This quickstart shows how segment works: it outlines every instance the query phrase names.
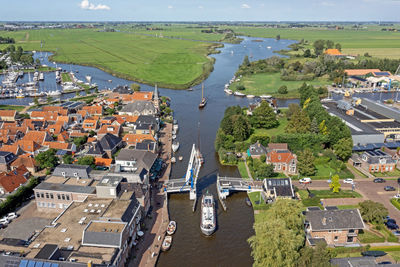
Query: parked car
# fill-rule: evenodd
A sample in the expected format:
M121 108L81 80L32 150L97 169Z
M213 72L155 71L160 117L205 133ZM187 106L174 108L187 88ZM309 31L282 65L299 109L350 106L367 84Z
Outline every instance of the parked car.
M353 184L353 179L349 178L343 180L344 183Z
M9 221L7 217L4 217L0 219L0 224L7 225L9 224Z
M7 220L12 220L18 217L19 215L17 213L13 212L12 213L8 213L7 218L9 219Z
M377 264L380 265L385 265L392 264L392 262L388 261L384 261Z
M386 191L395 191L396 189L392 186L385 186L384 189Z
M386 180L382 178L376 178L372 181L375 183L382 183L386 182Z
M393 196L393 198L398 199L400 199L400 194L395 194L397 195Z
M311 178L307 177L301 179L298 181L302 184L308 184L312 182Z
M393 223L386 223L386 227L391 230L395 230L399 229L399 226L397 224Z
M400 236L400 231L398 230L394 231L393 230L393 234L396 236Z

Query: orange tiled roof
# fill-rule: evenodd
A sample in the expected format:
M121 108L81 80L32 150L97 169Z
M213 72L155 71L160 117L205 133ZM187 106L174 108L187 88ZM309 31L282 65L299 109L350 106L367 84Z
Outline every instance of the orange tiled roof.
M87 135L87 133L77 132L71 132L70 134L70 138L81 137Z
M16 110L0 110L0 117L15 117L16 115Z
M95 137L90 137L87 139L87 143L89 143L97 141L97 138Z
M66 116L68 113L68 109L63 107L57 106L46 106L41 109L46 112L47 112L51 111L49 112L56 112L61 115L64 116Z
M290 152L282 152L272 151L267 154L268 160L271 163L290 163L291 160L297 158Z
M337 49L326 49L324 53L324 54L329 55L333 55L337 56L340 55L344 55Z
M96 156L95 161L95 165L98 166L105 166L109 167L111 164L113 160L114 159L98 158Z
M60 142L67 142L69 140L69 136L68 132L64 131L65 132L61 132L57 137L57 141Z
M47 121L56 121L56 120L59 115L59 113L55 111L32 111L32 112L30 116L35 119L43 119Z
M41 148L40 144L37 143L33 141L29 140L19 140L16 144L23 150L26 152L28 152L32 153L36 151Z
M103 110L102 107L103 106L85 106L81 109L86 111L91 115L101 115Z
M151 101L153 97L153 92L135 92L132 94L125 94L122 96L122 100L126 102L127 101L139 101L137 100Z
M11 193L21 185L27 182L27 178L24 177L29 177L29 172L26 168L25 166L21 166L16 169L7 173L6 172L0 173L0 185L4 188L5 192Z
M29 131L28 134L27 132L23 138L24 141L33 141L39 144L41 144L45 141L48 136L48 133L45 131Z
M21 155L14 161L11 164L12 167L17 167L24 166L28 168L33 168L38 166L38 165L34 158L30 156L22 155Z
M56 124L48 126L46 130L48 133L57 135L61 133L64 129L63 128L63 124Z
M378 69L346 69L344 72L349 76L362 76L366 75L370 73L377 72L382 72Z
M66 150L69 149L70 145L69 143L53 142L44 142L43 144L44 146L48 146L49 148L60 149Z
M121 127L118 125L103 125L97 133L98 134L103 134L110 133L117 136L119 135Z
M18 150L20 149L19 145L15 144L11 144L13 145L2 145L4 146L0 147L0 151L4 151L14 153L16 155L18 154Z
M85 110L78 110L77 113L80 114L84 119L89 113Z
M85 129L90 129L94 130L97 129L98 124L98 120L88 119L87 119L83 121L82 127Z
M69 123L70 119L70 117L68 116L58 116L57 119L57 123L59 121L67 123Z
M135 144L139 142L140 143L144 140L148 140L155 141L154 137L150 134L127 134L123 137L123 141L127 143L128 144Z

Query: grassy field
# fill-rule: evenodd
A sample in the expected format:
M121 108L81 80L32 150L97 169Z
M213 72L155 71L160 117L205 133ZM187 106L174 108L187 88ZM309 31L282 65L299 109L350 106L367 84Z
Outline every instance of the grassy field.
M366 230L361 233L359 233L358 237L361 243L376 243L385 242L385 237L379 236L376 234L370 231L369 231Z
M285 118L281 118L279 119L279 123L280 123L278 127L270 129L255 129L254 133L252 134L256 135L260 135L275 136L281 134L283 134L288 123L287 119Z
M160 86L178 89L186 88L203 80L213 69L213 59L207 56L214 49L210 48L215 45L211 43L155 37L124 32L99 32L95 29L64 29L62 30L38 30L11 32L0 32L1 36L13 37L16 41L16 45L21 45L25 50L48 51L56 52L52 60L65 63L72 63L97 67L119 77L125 78L152 85L156 83ZM0 45L1 50L8 45ZM41 40L43 44L43 49L40 48Z
M241 27L229 27L239 34L257 37L275 38L279 34L282 39L286 39L299 40L303 39L312 42L318 39L331 40L342 45L343 52L354 55L363 55L366 51L372 56L384 58L400 58L400 32L393 32L381 31L379 27L368 26L368 29L358 30L349 29L341 30L334 30L323 28L304 28L300 29L282 28L284 29L276 28L248 27L243 26Z
M230 89L236 92L236 88L239 84L244 86L245 90L239 92L246 94L250 94L259 96L262 95L271 95L278 98L298 98L299 94L297 89L305 82L312 85L317 87L322 86L329 84L328 80L320 79L316 79L313 81L282 81L280 73L261 73L242 77L240 81L231 84ZM288 87L288 94L280 94L277 92L279 88L284 85Z
M25 107L25 106L9 105L0 105L0 110L11 110L22 111Z
M249 178L249 177L245 164L247 164L243 161L239 161L238 164L238 169L242 178Z
M260 192L250 192L252 193L248 193L249 199L251 200L252 204L254 210L265 210L269 208L269 207L264 201L260 195ZM257 201L260 204L256 204Z
M395 177L400 176L400 170L397 169L393 170L395 171L382 173L378 172L372 173L375 177Z
M308 207L309 206L320 206L320 201L321 199L334 198L358 198L362 197L360 194L354 191L348 190L342 190L338 193L333 193L332 191L328 190L310 190L313 195L314 193L314 197L310 198L309 197L308 192L305 190L299 190L298 192L300 196L302 202L304 206Z

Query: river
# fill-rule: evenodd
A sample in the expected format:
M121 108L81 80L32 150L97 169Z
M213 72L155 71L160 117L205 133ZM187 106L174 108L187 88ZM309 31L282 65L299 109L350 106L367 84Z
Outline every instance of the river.
M275 51L287 48L294 41L244 37L242 44L227 44L218 50L222 52L211 56L216 58L214 70L204 82L205 95L208 99L207 106L202 110L197 109L201 98L201 85L195 86L193 91L164 89L160 88L160 94L171 97L172 101L171 106L179 123L179 131L177 139L181 145L176 157L182 155L184 160L175 164L172 169L171 179L182 178L186 170L190 150L193 143L198 144L199 138L201 151L205 159L205 163L200 172L198 184L198 195L199 199L202 192L209 191L217 198L215 185L217 173L228 176L240 176L236 167L221 166L218 162L214 147L215 135L226 107L233 105L244 106L255 100L226 95L223 90L225 85L232 77L246 54L250 56L250 60L257 60L273 56ZM192 209L192 202L187 194L178 194L170 195L169 204L170 218L177 221L178 227L171 250L161 254L158 263L159 267L182 266L251 266L253 261L250 255L251 250L247 242L248 238L254 233L252 227L254 221L253 210L245 205L245 193L237 193L229 196L226 202L228 210L224 212L217 202L217 219L218 227L216 233L210 237L204 237L201 233L199 228L200 218L199 205L193 214ZM76 65L62 64L56 66L68 71L74 71L77 78L85 81L85 75L92 75L92 82L98 84L100 90L117 86L130 84L131 82L123 79L117 78L96 68ZM44 82L40 84L41 90L47 91L56 89L55 73L46 73ZM26 105L34 100L30 98L22 99L0 99L0 104L15 104ZM45 54L36 53L35 58L41 58L42 64L56 67L53 62L49 62ZM290 103L299 102L295 99L278 101L278 106L286 106ZM142 91L153 91L153 87L141 84ZM390 98L392 94L383 94L382 99ZM73 94L61 96L63 99L71 97ZM28 76L24 75L23 82L28 81ZM379 100L379 94L372 97ZM262 42L253 42L257 39Z

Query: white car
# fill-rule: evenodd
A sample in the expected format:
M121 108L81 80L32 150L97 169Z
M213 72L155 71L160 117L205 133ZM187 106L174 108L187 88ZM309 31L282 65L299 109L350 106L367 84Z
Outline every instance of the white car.
M400 199L400 194L395 194L397 195L393 196L393 198L398 199Z
M9 213L7 216L7 219L10 220L12 220L18 217L18 213L17 215L15 212L11 212L13 213Z
M343 180L344 183L353 184L353 179L348 178L346 179Z
M0 219L0 224L7 225L9 224L9 219L8 221L7 217L4 217Z
M307 177L301 179L298 181L302 184L308 184L312 182L311 178Z

